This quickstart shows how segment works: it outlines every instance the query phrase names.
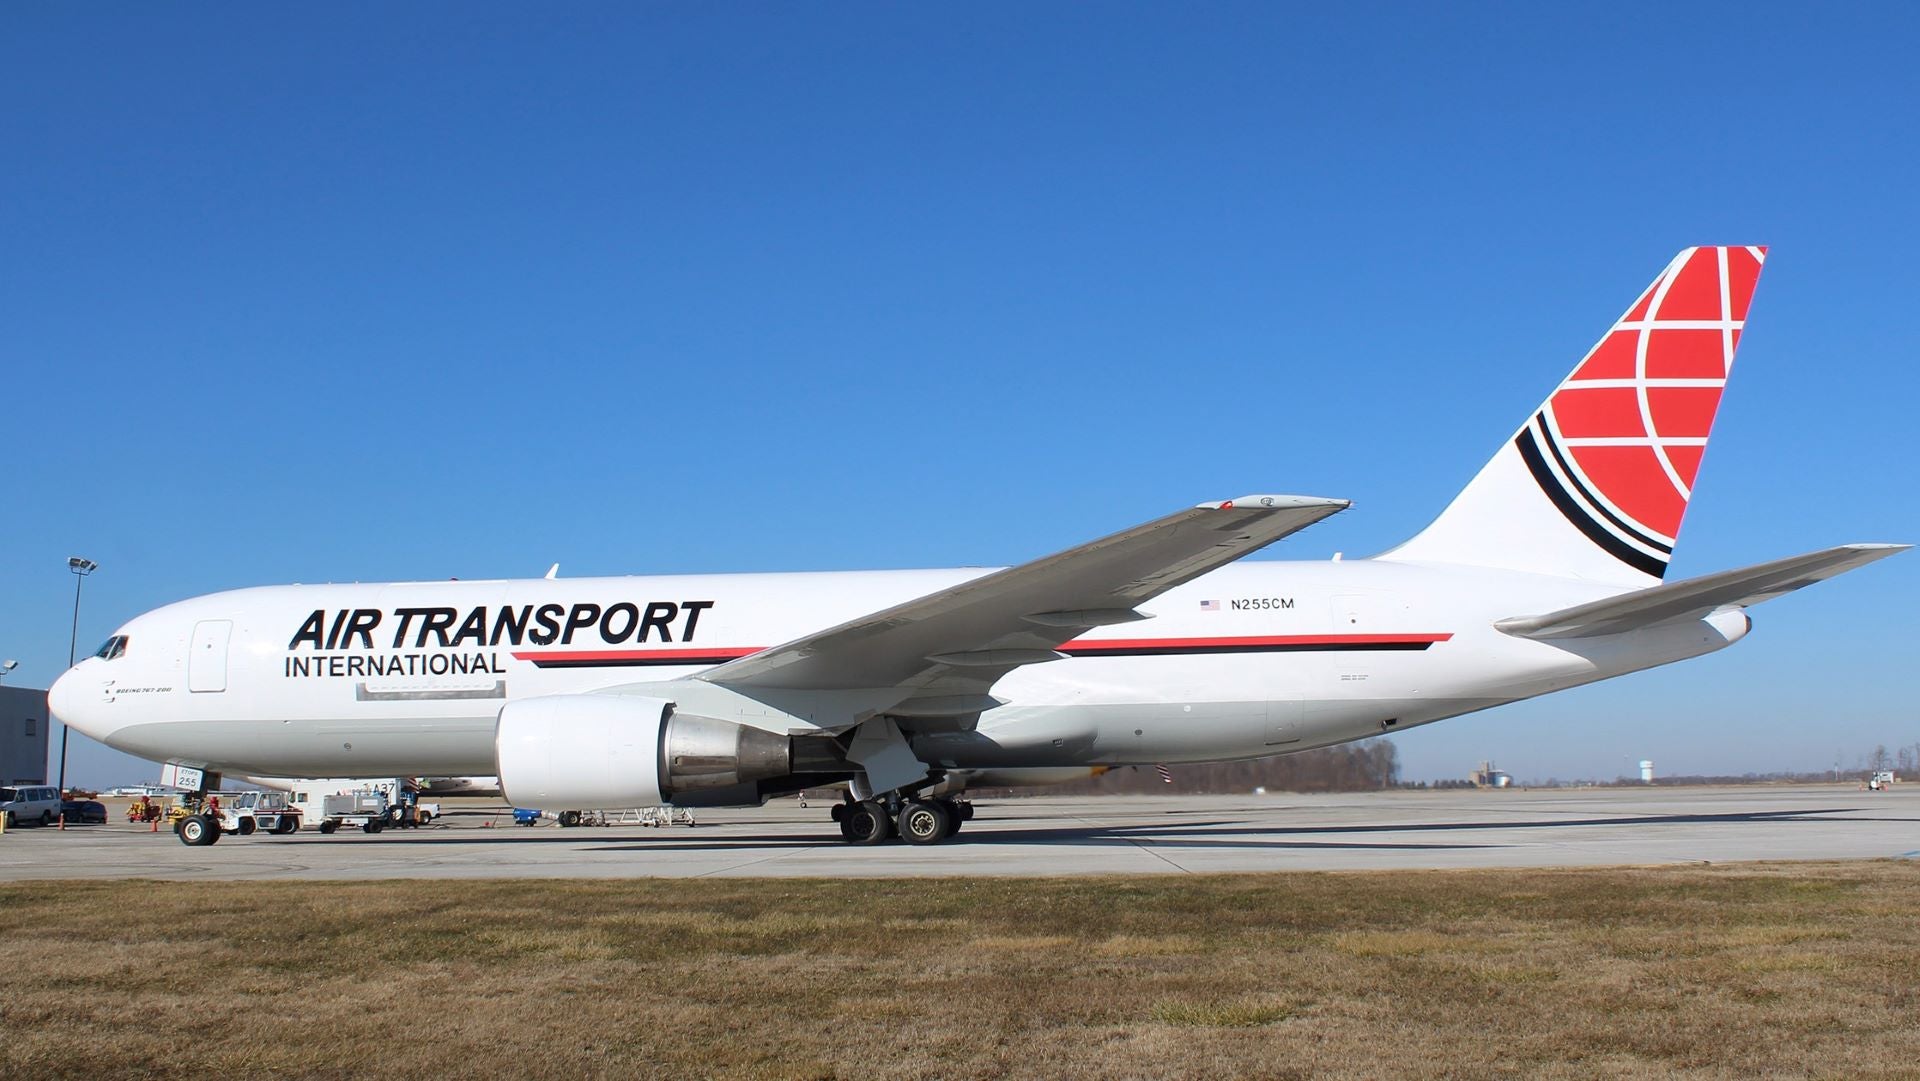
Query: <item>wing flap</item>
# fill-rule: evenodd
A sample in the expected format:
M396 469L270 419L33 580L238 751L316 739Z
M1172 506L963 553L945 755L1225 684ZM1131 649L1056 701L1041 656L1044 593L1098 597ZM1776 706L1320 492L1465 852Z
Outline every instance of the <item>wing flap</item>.
M1851 544L1635 591L1548 613L1496 621L1495 628L1510 635L1534 639L1581 638L1620 633L1667 623L1701 618L1715 611L1760 603L1905 550L1909 545L1887 544Z
M807 689L902 687L902 696L982 694L1012 667L1057 658L1054 648L1097 626L1127 621L1136 605L1347 508L1349 501L1297 496L1252 496L1191 508L1026 564L995 572L710 669L700 679L729 686Z

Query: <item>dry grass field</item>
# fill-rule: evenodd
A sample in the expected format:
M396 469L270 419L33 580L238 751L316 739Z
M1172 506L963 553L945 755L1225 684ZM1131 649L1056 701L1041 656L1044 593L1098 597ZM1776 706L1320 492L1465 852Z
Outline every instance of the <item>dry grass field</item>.
M402 882L253 884L41 883L0 887L0 1077L764 1078L1233 1077L1920 1077L1920 865L1890 862L1651 869L1043 880Z

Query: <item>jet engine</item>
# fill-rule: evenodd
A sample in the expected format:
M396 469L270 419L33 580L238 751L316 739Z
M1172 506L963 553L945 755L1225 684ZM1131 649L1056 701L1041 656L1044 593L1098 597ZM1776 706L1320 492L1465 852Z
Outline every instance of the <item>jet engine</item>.
M644 807L672 803L682 806L756 805L772 794L826 782L826 775L850 768L827 740L809 740L797 757L807 779L796 778L796 739L724 720L677 713L671 700L636 696L575 694L529 698L504 706L496 728L496 761L501 787L508 800L520 806L576 809Z

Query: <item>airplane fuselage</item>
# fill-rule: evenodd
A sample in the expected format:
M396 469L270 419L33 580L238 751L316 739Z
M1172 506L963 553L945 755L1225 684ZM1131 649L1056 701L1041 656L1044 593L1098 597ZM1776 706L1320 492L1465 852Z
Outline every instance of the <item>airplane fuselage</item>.
M121 655L87 659L56 687L54 712L110 746L138 755L245 775L352 776L495 773L495 723L508 701L673 681L827 626L989 573L989 569L468 581L264 587L214 594L160 608L126 624ZM1004 704L981 713L975 726L915 730L913 750L933 768L959 770L1142 764L1261 757L1350 741L1710 652L1741 638L1749 623L1740 611L1628 634L1553 642L1511 637L1492 628L1494 620L1569 606L1617 593L1618 586L1495 570L1359 560L1233 563L1168 592L1143 607L1153 619L1094 630L1060 648L1066 659L1016 669L993 689Z

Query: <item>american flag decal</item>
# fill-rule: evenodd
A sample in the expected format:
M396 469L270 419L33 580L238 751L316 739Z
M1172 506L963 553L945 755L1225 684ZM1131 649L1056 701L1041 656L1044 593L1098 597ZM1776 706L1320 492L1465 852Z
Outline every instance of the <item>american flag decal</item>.
M1209 612L1214 611L1218 611L1220 608L1218 600L1202 600L1199 602L1200 610Z

